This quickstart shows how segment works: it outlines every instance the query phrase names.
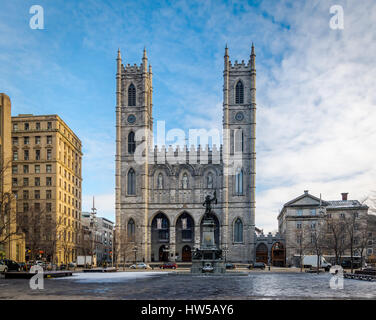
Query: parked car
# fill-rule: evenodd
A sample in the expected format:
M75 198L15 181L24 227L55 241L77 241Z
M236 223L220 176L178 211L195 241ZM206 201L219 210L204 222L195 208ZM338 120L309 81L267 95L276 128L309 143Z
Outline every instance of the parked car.
M160 268L161 269L175 269L177 268L177 264L175 263L165 263L161 265Z
M255 269L253 268L265 269L265 263L261 262L254 262L256 263L251 263L248 267L248 269Z
M345 269L350 269L351 267L351 261L349 260L343 260L341 263L341 267ZM353 268L355 269L360 268L360 263L355 261L353 261Z
M67 265L65 264L61 264L59 268L61 270L66 270L67 269Z
M202 268L202 272L206 273L213 272L214 268L213 267L210 263L206 263L204 267Z
M21 271L21 269L20 265L16 262L12 260L6 259L2 259L4 260L0 260L1 261L7 266L9 272L10 271Z
M226 263L225 267L227 268L225 269L235 269L236 268L234 264L230 263Z
M76 268L77 266L78 265L74 262L71 262L68 264L69 268Z
M8 269L7 265L5 265L1 260L0 262L0 273L4 273L8 271Z
M138 264L134 264L129 267L132 269L146 269L150 268L150 266L144 263L136 263Z

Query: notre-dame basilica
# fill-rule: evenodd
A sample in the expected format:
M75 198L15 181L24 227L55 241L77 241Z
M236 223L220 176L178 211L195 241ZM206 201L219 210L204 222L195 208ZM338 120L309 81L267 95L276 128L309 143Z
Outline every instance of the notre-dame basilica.
M152 69L144 52L141 65L123 64L119 50L117 57L116 90L116 205L117 242L120 247L120 261L191 261L193 249L200 246L202 233L201 222L205 211L203 205L206 195L212 195L216 191L218 202L213 208L216 222L215 241L218 247L222 249L227 260L235 262L249 262L254 260L255 202L255 136L256 114L256 79L255 54L253 45L248 63L229 60L228 49L226 45L224 59L223 82L223 144L219 146L181 146L176 148L152 145L153 119L153 100ZM121 255L128 250L129 254Z

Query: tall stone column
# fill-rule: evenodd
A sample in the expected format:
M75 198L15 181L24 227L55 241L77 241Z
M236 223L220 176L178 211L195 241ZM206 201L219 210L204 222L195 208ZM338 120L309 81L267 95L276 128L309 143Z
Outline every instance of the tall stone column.
M169 246L170 250L169 255L170 253L169 259L170 261L175 262L176 258L175 254L176 252L176 245L175 240L176 242L176 236L175 232L176 232L175 226L170 226L170 242ZM172 253L172 257L171 255Z
M196 248L200 248L200 224L196 224L194 227L194 245Z

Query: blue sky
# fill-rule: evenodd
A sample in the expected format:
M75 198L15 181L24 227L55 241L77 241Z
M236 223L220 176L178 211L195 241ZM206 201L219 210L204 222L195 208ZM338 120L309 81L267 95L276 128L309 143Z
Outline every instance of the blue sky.
M350 192L350 198L364 198L375 188L375 167L376 115L374 81L376 73L375 38L376 5L373 0L355 1L95 1L39 0L35 2L15 0L3 1L0 16L0 88L12 98L12 113L59 114L83 141L83 211L91 208L91 197L95 194L98 213L114 220L115 89L116 51L121 48L123 63L140 64L144 45L153 68L154 106L154 120L166 120L166 128L221 128L222 112L222 77L224 46L228 43L231 60L249 60L251 42L255 42L257 70L257 167L256 224L268 232L277 229L276 217L281 206L307 189L313 194L328 200L338 199L341 192ZM329 29L330 5L342 4L345 15L345 30ZM30 8L34 3L44 7L45 30L34 30L29 27Z

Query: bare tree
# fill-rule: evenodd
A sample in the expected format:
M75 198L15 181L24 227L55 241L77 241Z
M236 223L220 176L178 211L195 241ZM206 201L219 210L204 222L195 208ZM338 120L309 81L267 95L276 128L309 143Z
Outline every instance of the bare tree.
M336 218L332 218L329 214L326 218L324 227L327 231L327 241L328 249L334 253L335 257L335 263L340 266L342 256L344 253L346 248L346 244L345 240L346 236L346 230L345 225L343 220Z
M315 224L311 224L311 226L307 226L306 228L307 232L310 236L310 247L317 257L317 273L319 273L320 264L321 258L324 252L324 250L328 248L328 241L326 231L319 223Z
M126 262L131 260L134 253L135 244L135 240L134 237L128 237L126 228L117 229L119 230L116 235L117 253L117 257L118 257L117 261L120 261L119 260L123 262L123 271L125 268L125 264Z
M307 239L307 235L308 233L306 229L306 228L301 227L303 228L297 229L297 230L295 234L296 238L293 244L299 257L300 265L300 271L303 272L304 261L303 263L303 261L305 256L308 252L308 250L310 247L310 243Z

